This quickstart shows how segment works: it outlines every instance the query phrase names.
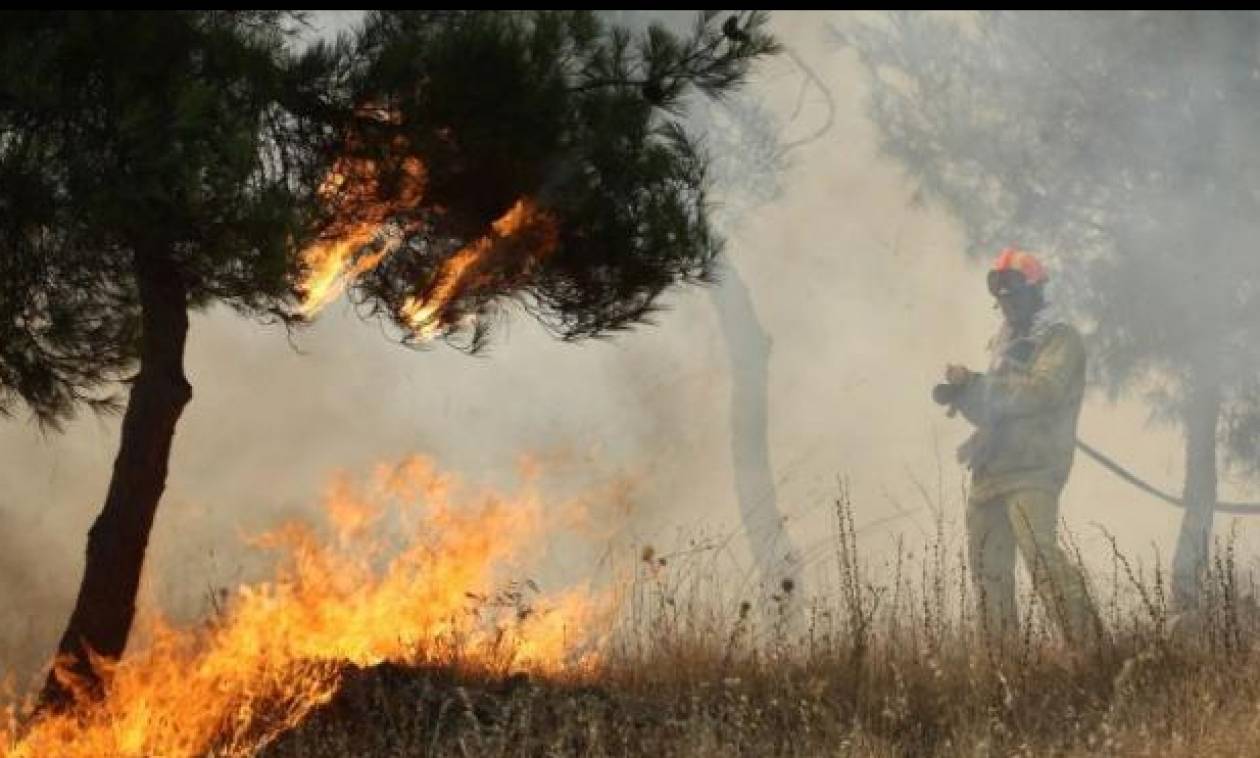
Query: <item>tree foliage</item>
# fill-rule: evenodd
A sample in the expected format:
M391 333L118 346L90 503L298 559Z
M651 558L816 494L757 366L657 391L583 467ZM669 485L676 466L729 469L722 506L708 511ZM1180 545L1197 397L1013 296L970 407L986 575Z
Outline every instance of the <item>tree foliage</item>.
M1260 62L1255 55L1260 19L1245 14L1124 12L1120 13L983 13L964 22L923 14L896 14L881 23L843 32L844 41L856 47L872 78L871 110L887 153L905 167L925 199L940 203L963 223L971 253L987 256L1011 241L1049 253L1061 261L1055 294L1091 325L1094 376L1118 394L1144 381L1154 410L1178 419L1193 372L1224 385L1233 411L1243 410L1260 362L1260 257L1249 253L1260 215L1260 164L1255 159L1260 122Z
M741 14L725 33L715 13L701 15L691 35L675 36L656 26L635 37L588 12L373 11L353 33L299 50L302 15L288 12L180 12L152 14L101 11L86 13L7 13L0 40L0 408L24 402L40 420L56 424L81 404L111 408L117 380L129 377L137 361L139 306L132 265L139 250L157 250L174 260L187 284L192 309L219 301L257 319L299 322L306 246L340 233L370 206L394 202L388 222L407 234L387 261L352 284L365 312L392 320L408 342L413 332L400 316L404 301L425 291L450 255L479 238L518 198L529 197L557 222L558 245L534 266L506 250L444 316L442 334L480 347L499 304L512 297L565 339L599 335L644 319L668 285L707 279L718 244L705 217L705 159L678 120L689 88L717 96L741 82L752 60L775 50L761 14ZM319 191L331 168L349 156L374 160L381 177L356 203L330 202ZM424 196L410 207L397 207L406 159L424 162Z

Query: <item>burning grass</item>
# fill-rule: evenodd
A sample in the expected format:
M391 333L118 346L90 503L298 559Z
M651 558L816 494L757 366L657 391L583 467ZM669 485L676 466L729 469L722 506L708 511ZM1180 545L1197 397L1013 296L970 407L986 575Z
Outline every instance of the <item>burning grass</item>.
M1233 550L1224 546L1206 582L1204 612L1194 619L1170 617L1159 574L1142 575L1117 553L1112 576L1095 576L1096 602L1106 633L1070 646L1061 639L1034 595L1024 599L1031 611L1017 633L995 639L973 616L964 565L947 551L943 530L915 559L903 550L889 560L894 572L882 583L871 579L856 553L852 522L841 500L835 562L839 587L827 597L804 602L787 586L759 604L718 600L720 578L706 576L703 552L663 561L645 550L633 586L623 601L621 623L591 676L578 683L520 676L506 679L455 671L391 667L356 671L334 701L274 744L267 756L434 755L851 755L855 756L1100 755L1251 755L1260 732L1260 666L1253 651L1260 636L1260 617L1251 601L1240 596ZM793 604L804 604L804 628L792 626Z
M326 534L303 523L288 523L257 539L257 546L279 552L280 560L275 578L239 588L217 617L197 629L175 629L156 619L140 636L149 641L104 672L109 694L99 706L38 721L18 739L12 725L3 739L10 756L133 756L251 755L337 693L345 665L369 666L388 661L414 666L457 661L488 676L512 671L575 676L592 666L600 601L580 590L545 597L509 583L515 564L549 527L539 499L528 493L509 498L487 493L466 495L455 480L436 471L427 459L413 458L378 470L366 485L342 478L330 490L325 503L331 528Z
M262 540L291 556L278 579L242 592L224 614L193 634L162 636L113 672L110 700L92 711L35 725L12 755L264 755L268 756L485 755L1251 755L1260 732L1260 614L1245 596L1232 546L1221 547L1205 585L1203 613L1192 619L1169 616L1161 575L1141 573L1117 553L1111 576L1094 576L1095 601L1105 632L1070 645L1061 640L1033 595L1018 633L997 638L975 621L964 565L950 552L943 528L923 551L896 550L879 580L857 553L851 515L843 496L837 506L833 591L803 599L791 585L758 602L729 593L703 545L663 557L648 549L636 554L634 575L618 587L616 626L599 623L601 602L581 592L550 599L504 580L505 570L547 525L536 499L454 496L454 482L419 458L381 471L365 488L345 480L329 497L332 532L326 545L305 528L284 528ZM365 539L381 527L418 538L393 546ZM500 587L472 596L468 587Z

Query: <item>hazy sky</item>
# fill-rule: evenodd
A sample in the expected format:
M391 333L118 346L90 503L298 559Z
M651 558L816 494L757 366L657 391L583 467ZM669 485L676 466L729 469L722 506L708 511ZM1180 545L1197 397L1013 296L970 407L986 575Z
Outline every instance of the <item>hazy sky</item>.
M177 586L186 603L243 575L238 536L284 518L312 512L329 473L423 452L468 480L511 486L519 453L566 454L568 462L551 477L556 487L624 478L632 483L630 516L615 528L664 545L700 529L722 534L738 525L729 462L727 356L707 293L674 291L658 324L606 342L561 345L521 316L495 337L489 354L474 359L440 345L426 352L406 351L338 302L290 345L284 333L217 310L193 318L187 364L195 395L178 428L168 487L157 517L146 581L164 598ZM960 472L953 450L968 434L964 421L945 419L928 394L947 360L985 366L985 343L997 325L980 264L964 261L959 229L937 210L911 207L912 190L893 161L878 156L856 57L829 44L826 24L844 15L778 13L772 25L783 41L825 79L839 108L831 133L793 154L780 199L744 217L729 249L774 340L770 382L770 448L793 535L806 552L830 541L830 506L839 476L849 479L859 527L905 508L912 516L862 532L861 547L874 558L901 532L914 541L933 524L915 480L934 493L941 485L947 522L961 521ZM87 415L58 435L43 435L21 415L0 425L4 489L0 490L0 571L7 603L0 650L50 649L78 582L87 529L102 502L117 442L118 421ZM1179 514L1078 457L1061 512L1099 566L1105 554L1095 521L1116 534L1123 549L1150 557L1153 544L1168 558ZM1180 490L1182 452L1176 430L1149 427L1140 405L1111 406L1092 392L1082 415L1081 435L1172 492ZM783 115L793 110L802 75L788 59L765 64L750 89ZM821 101L812 91L787 136L810 133L824 118ZM552 560L580 574L600 545ZM609 504L606 518L621 519L622 504Z

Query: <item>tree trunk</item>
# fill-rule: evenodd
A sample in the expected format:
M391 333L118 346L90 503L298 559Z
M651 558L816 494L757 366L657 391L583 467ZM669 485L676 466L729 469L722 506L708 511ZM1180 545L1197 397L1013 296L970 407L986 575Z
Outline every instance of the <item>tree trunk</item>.
M786 530L786 518L779 508L776 486L770 461L768 441L768 377L771 339L761 325L746 285L735 268L727 264L721 286L711 289L728 350L732 385L731 408L731 445L735 487L743 525L751 545L754 562L763 582L774 592L781 592L786 582L790 584L789 596L800 597L800 555Z
M1175 608L1189 610L1198 607L1200 585L1207 565L1214 512L1217 501L1217 430L1222 401L1220 383L1214 380L1192 380L1185 412L1186 446L1185 480L1183 496L1185 510L1173 562L1173 593Z
M183 357L188 327L186 287L174 263L161 254L136 254L135 271L142 311L140 369L132 385L121 431L121 440L104 507L89 531L84 574L74 609L58 647L57 660L41 694L40 708L62 710L82 699L100 697L104 691L101 677L92 665L92 656L116 661L123 653L135 612L135 604L149 535L158 503L164 489L175 426L192 393L184 374Z

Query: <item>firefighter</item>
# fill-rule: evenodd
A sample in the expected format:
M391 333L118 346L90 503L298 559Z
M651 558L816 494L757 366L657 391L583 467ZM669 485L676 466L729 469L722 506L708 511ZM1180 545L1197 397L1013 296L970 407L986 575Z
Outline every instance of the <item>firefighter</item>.
M1003 326L990 343L991 365L983 374L952 363L945 369L945 382L934 389L934 400L962 414L976 429L959 450L959 459L971 469L971 484L965 518L970 568L985 628L999 634L1017 628L1014 567L1017 549L1031 573L1032 583L1052 617L1070 640L1096 626L1082 575L1058 543L1059 496L1071 469L1084 387L1086 358L1081 337L1074 327L1054 316L1045 299L1046 270L1039 260L1028 252L1009 248L1000 253L988 274L988 287L1003 315Z

